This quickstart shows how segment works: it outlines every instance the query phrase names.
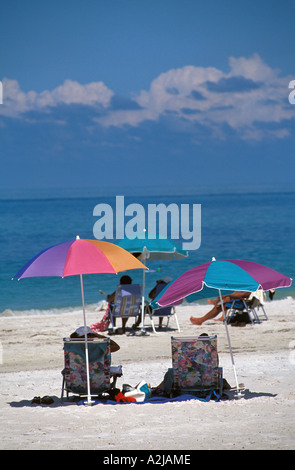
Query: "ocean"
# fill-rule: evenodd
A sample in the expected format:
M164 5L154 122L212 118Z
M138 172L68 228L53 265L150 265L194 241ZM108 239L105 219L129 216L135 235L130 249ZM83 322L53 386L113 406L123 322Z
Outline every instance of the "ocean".
M34 278L17 281L11 279L27 261L44 248L73 239L78 235L82 238L94 238L93 227L98 218L92 214L96 204L108 204L115 211L116 195L124 196L125 207L133 203L140 204L147 211L148 204L178 204L187 204L191 211L194 204L201 204L201 243L198 249L189 251L189 256L185 259L169 261L152 261L147 263L149 270L146 275L146 296L157 280L167 276L174 278L194 266L209 261L214 257L218 259L246 259L263 264L295 279L294 255L295 251L295 191L284 188L186 188L181 191L177 188L157 188L152 186L143 188L86 188L85 190L57 189L6 191L0 191L0 224L1 228L0 249L0 316L23 315L36 315L69 312L81 307L80 281L78 276L63 278ZM84 276L85 301L88 309L92 309L105 298L98 290L110 293L114 291L121 274L97 274ZM289 296L295 298L295 284L290 288L276 290L275 299L283 298ZM129 273L135 283L142 283L142 272L135 270ZM131 218L125 217L125 222Z

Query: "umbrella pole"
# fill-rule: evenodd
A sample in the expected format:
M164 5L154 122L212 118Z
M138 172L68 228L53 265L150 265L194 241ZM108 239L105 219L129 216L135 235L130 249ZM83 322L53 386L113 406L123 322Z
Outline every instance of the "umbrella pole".
M228 343L230 351L232 365L234 373L236 383L237 391L237 395L238 397L242 397L241 390L240 392L238 381L235 365L234 358L231 345L230 337L228 329L228 326L225 313L223 301L221 293L221 291L219 288L219 296L222 308L223 316L223 320L225 325Z
M145 304L144 306L145 296L145 269L143 269L143 277L142 294L142 301L141 318L141 329L142 333L145 333L144 320L144 310ZM143 257L142 261L144 265L145 263L145 256L143 252Z
M86 320L85 307L84 294L83 281L82 274L80 274L81 291L82 297L83 312L84 326L85 349L86 365L87 385L87 402L84 403L87 405L91 405L95 402L91 400L90 386L89 365L88 345L87 336L87 327Z

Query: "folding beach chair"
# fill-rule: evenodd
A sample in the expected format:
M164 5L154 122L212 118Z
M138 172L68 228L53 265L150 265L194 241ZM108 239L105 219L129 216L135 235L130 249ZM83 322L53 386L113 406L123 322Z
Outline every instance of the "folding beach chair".
M257 315L255 310L251 310L247 303L244 299L235 299L225 304L228 308L226 319L227 323L232 323L233 320L242 322L246 321L246 323L250 322L254 325L254 322L261 323Z
M217 335L213 336L185 337L171 337L172 357L173 379L173 394L187 393L196 395L200 397L205 397L214 392L222 396L222 370L219 366L217 347Z
M249 300L248 305L249 310L252 312L254 317L260 322L261 318L263 320L268 320L268 318L264 308L263 303L260 299L254 296ZM259 316L258 313L260 309L261 309L263 313L263 317Z
M108 392L114 388L118 377L122 376L122 366L111 367L110 338L103 339L97 338L88 338L89 371L90 379L90 392L92 396L99 396L106 392ZM62 384L61 400L63 400L64 391L66 391L68 399L69 393L81 396L87 396L87 390L86 360L85 355L85 342L84 338L78 339L72 339L63 338L64 346L63 345L64 354L64 362L65 366L62 372L63 379Z
M141 305L142 295L141 293L142 289L141 285L133 284L125 284L117 286L114 303L110 309L110 317L113 329L115 329L114 322L114 318L122 318L137 317L141 312Z
M170 306L156 309L152 309L150 305L149 305L147 309L147 311L149 315L153 330L154 333L157 333L155 327L154 322L154 318L159 318L161 317L167 319L167 323L166 326L168 329L170 318L173 316L175 319L178 331L180 332L180 329L178 320L174 306ZM157 285L155 293L155 297L159 295L160 292L164 289L166 285L165 283L162 283Z
M159 318L161 317L167 319L166 328L168 328L170 319L172 317L174 318L176 323L178 332L180 332L180 328L178 320L175 309L175 307L164 307L159 309L155 309L151 311L149 311L149 315L154 333L157 333L156 328L155 330L154 318L158 317Z
M243 299L236 299L230 302L225 303L229 308L227 315L227 322L230 323L230 322L236 314L240 316L247 313L250 320L252 324L261 322L261 317L259 317L258 312L260 308L262 309L264 318L262 319L268 320L268 318L264 308L263 304L260 299L259 299L253 295L247 302ZM239 318L239 316L236 317ZM239 320L242 321L244 320Z

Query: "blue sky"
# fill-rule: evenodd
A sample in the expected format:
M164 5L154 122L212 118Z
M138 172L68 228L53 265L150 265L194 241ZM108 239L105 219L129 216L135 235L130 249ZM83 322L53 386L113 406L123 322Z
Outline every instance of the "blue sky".
M2 188L83 187L130 185L138 186L159 185L177 188L188 186L241 184L292 186L294 177L295 123L295 106L289 103L289 82L295 79L294 38L295 1L291 0L222 1L174 0L134 0L40 1L2 0L0 20L0 79L3 84L3 102L0 106L0 147L1 163L0 184Z

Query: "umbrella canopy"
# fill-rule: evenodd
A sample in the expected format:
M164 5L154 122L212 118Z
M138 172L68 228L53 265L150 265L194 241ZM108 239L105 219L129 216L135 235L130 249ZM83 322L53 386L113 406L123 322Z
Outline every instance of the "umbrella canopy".
M144 238L137 238L133 239L125 238L117 242L117 245L123 248L134 255L139 255L144 264L148 260L168 260L179 259L187 257L188 255L187 251L182 250L178 243L167 238L162 237L158 237L145 231ZM143 271L143 286L142 293L143 291L142 302L142 329L144 332L144 310L145 288L145 271Z
M189 270L181 275L161 291L151 304L153 308L157 308L171 305L178 301L185 298L189 301L195 300L199 294L199 298L210 297L212 291L218 290L223 313L224 320L225 320L224 306L221 291L247 291L254 292L258 289L267 290L291 286L292 279L274 270L260 264L254 262L241 260L234 260L216 261L214 257L211 262L205 263ZM239 396L240 394L228 329L227 322L224 321L225 325L238 393ZM202 296L202 290L204 290L204 294Z
M170 305L180 300L186 298L189 302L199 298L212 296L212 289L231 291L246 291L255 292L258 288L265 291L282 287L288 287L292 284L292 279L270 268L254 262L241 260L234 260L216 261L214 258L212 261L195 267L184 273L167 286L154 301L151 305L163 307ZM201 294L204 289L204 295Z
M127 251L117 245L107 242L102 241L81 239L78 236L76 239L49 247L39 253L26 263L12 279L19 279L33 277L53 276L64 277L74 275L80 275L85 337L85 348L88 398L87 399L87 404L91 404L90 382L89 375L89 360L88 355L87 332L83 283L82 274L105 273L117 273L123 271L134 269L147 269L143 264Z
M182 250L178 243L167 238L150 238L146 232L146 237L142 239L140 238L130 239L126 238L122 240L117 242L117 245L123 248L129 252L135 254L137 253L142 255L142 260L165 260L180 259L188 256L187 251Z
M146 269L146 267L138 260L132 256L124 249L114 244L107 242L95 240L80 239L78 236L76 239L52 246L42 251L35 256L23 266L13 279L19 279L31 277L48 276L53 276L64 277L74 275L100 273L116 273L127 270L134 269Z

